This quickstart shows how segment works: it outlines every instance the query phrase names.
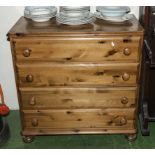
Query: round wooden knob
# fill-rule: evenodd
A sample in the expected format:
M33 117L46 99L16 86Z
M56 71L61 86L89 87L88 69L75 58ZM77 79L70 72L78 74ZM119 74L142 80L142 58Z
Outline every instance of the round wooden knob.
M125 54L123 55L129 56L131 53L131 49L129 48L125 48L123 53Z
M27 75L26 77L26 81L29 82L33 82L33 76L31 75Z
M120 116L116 118L115 119L114 121L115 125L120 126L127 124L127 121L125 117Z
M122 105L123 104L127 104L128 102L128 98L127 97L123 97L121 100Z
M37 125L38 127L38 119L34 118L33 118L31 122L32 126L36 127Z
M112 41L111 44L112 48L115 49L116 47L116 43Z
M35 105L36 103L36 98L34 96L30 99L30 103L28 104L32 105Z
M31 53L31 50L29 49L25 49L23 52L24 57L29 57Z
M122 78L124 81L128 81L130 79L130 75L128 73L124 73L122 76Z
M124 125L127 124L127 121L125 117L120 117L120 125Z

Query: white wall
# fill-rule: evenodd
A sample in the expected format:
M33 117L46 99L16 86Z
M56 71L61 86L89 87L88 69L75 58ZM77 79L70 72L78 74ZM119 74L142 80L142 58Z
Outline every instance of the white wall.
M6 35L8 31L18 19L21 15L21 12L15 7L0 7L0 46L0 82L2 86L4 91L5 101L8 106L12 109L16 109L18 108L18 104L16 92L15 86L14 75L13 71L12 60L9 43L7 40L7 39Z
M0 82L2 85L4 93L6 104L12 109L18 109L18 103L15 85L15 82L13 69L11 53L9 43L7 40L6 35L9 30L15 23L23 14L24 7L20 6L21 7L0 7L0 47ZM135 14L138 19L138 17L139 7L132 6L131 8L131 12ZM96 7L92 7L92 11L94 11Z

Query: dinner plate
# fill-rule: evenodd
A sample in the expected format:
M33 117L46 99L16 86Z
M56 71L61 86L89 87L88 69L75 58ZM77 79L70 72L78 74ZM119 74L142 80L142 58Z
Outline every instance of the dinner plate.
M34 7L34 9L29 9L31 10L26 9L25 8L24 13L29 15L32 14L36 15L49 14L57 12L57 8L55 7L48 7L42 8L44 7L38 8L40 7Z
M120 16L124 16L125 14L130 12L130 8L128 7L119 6L117 7L111 7L113 6L109 7L111 6L107 7L109 6L106 7L102 6L98 6L96 10L99 12L102 12L100 13L104 16L115 17Z
M50 18L32 18L33 21L38 22L45 22L50 20Z
M45 15L35 16L31 16L31 19L36 22L44 22L49 20L53 17L56 16L51 14L49 15Z
M90 10L90 6L61 6L60 9L60 11L71 11L76 10L77 11L88 10L89 11Z
M130 8L126 6L97 6L96 9L97 10L101 12L129 12L130 10Z
M57 8L53 6L44 6L46 7L40 6L42 7L38 6L27 6L26 8L25 6L24 15L25 17L31 19L36 22L44 22L49 20L50 18L55 17L55 16L57 12Z
M91 11L62 11L58 14L61 16L67 17L68 18L72 18L85 17L89 16L90 12Z
M26 6L25 9L27 11L33 11L35 9L47 9L52 10L56 8L55 6Z
M95 18L91 12L88 17L76 18L68 18L61 16L58 14L57 13L56 20L57 22L62 24L73 25L79 25L83 24L92 23L95 21Z
M116 23L120 23L128 21L132 19L133 19L134 15L133 17L133 14L127 14L119 18L117 18L111 17L113 18L108 17L108 18L104 16L99 12L95 12L94 14L96 18L97 18L107 21Z

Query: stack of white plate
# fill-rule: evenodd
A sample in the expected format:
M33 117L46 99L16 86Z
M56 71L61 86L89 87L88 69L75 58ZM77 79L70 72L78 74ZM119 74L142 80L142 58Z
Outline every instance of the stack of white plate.
M26 6L24 11L24 15L25 17L33 20L33 21L40 22L44 22L49 20L53 17L55 17L57 12L57 8L53 6Z
M97 12L95 14L96 17L100 19L107 20L105 21L118 22L122 22L127 21L133 18L133 15L131 14L127 14L130 12L130 8L125 6L98 6L97 8L96 6L96 10Z
M95 21L95 19L92 13L90 13L90 7L88 6L62 6L61 8L60 6L60 11L58 15L57 13L56 19L58 23L70 25L79 25L84 24L91 23Z

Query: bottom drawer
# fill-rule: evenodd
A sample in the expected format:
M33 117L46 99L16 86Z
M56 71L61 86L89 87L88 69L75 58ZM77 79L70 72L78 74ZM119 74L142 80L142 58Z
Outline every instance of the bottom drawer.
M135 129L135 123L134 119L135 115L135 110L134 108L126 109L108 109L104 108L106 109L79 109L69 110L65 109L61 110L25 110L23 111L24 129L25 130L29 129L33 131L32 129L40 131L40 132L45 130L46 129L55 129L59 130L63 129L67 129L72 132L79 132L83 130L83 129L94 130L94 131L100 129L107 130L130 130Z

